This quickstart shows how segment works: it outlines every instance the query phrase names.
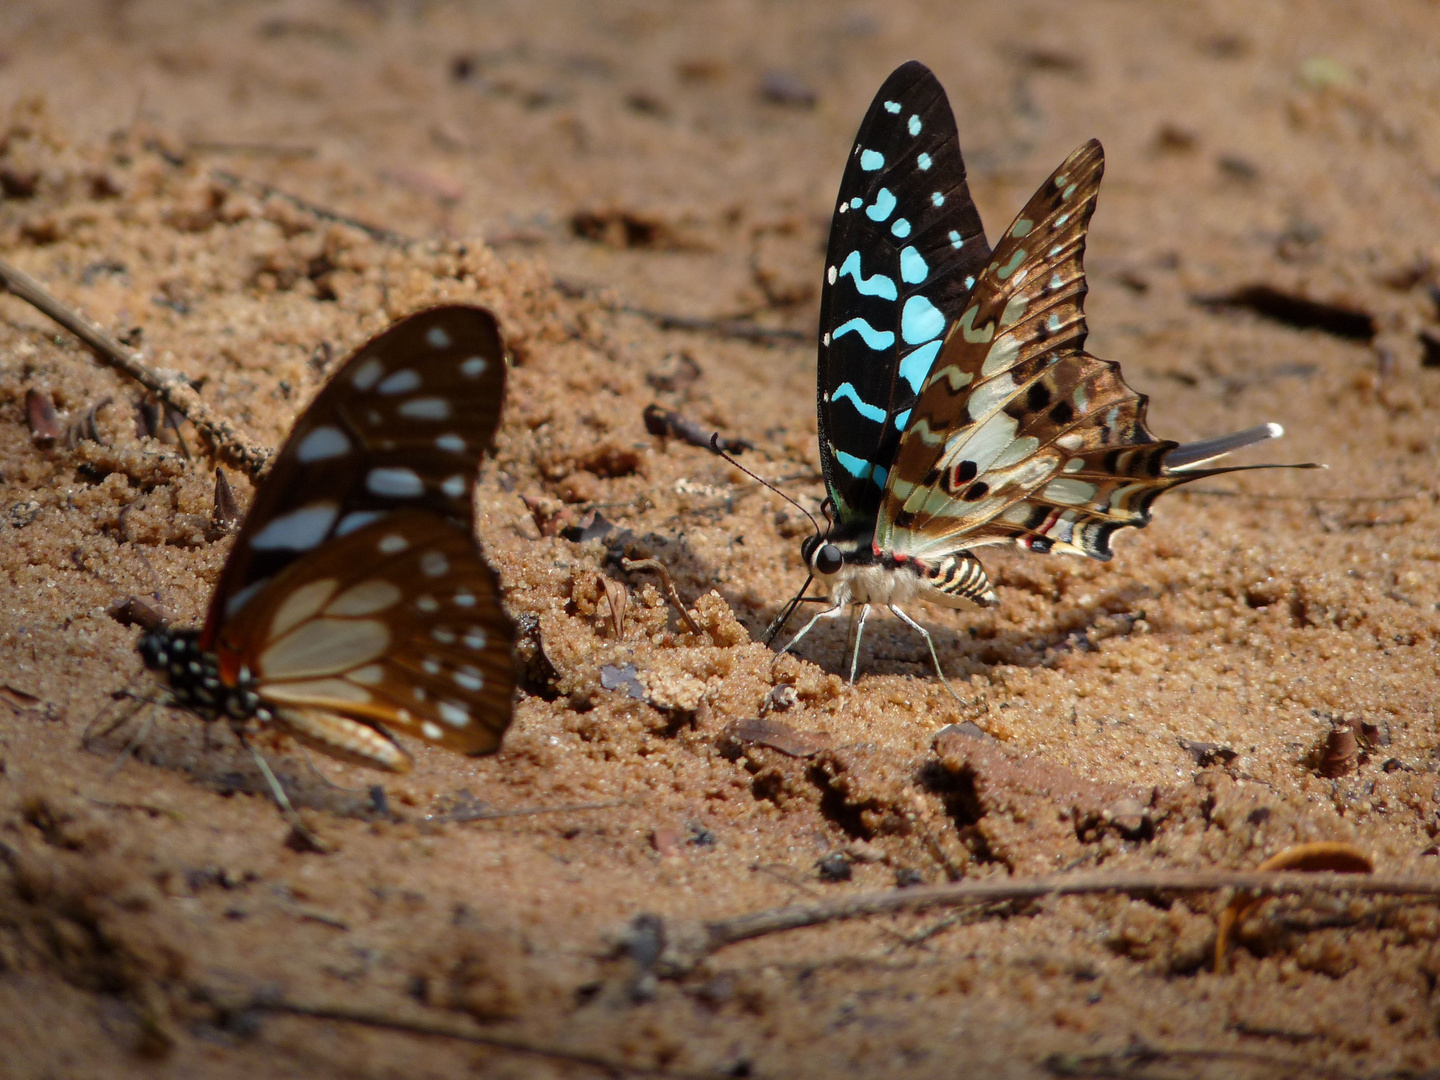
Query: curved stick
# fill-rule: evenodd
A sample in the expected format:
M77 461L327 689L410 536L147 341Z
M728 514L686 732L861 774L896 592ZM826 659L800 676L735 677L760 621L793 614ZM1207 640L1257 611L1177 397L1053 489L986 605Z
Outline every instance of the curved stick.
M1116 893L1201 892L1240 888L1258 896L1310 893L1340 893L1400 895L1440 898L1440 878L1429 880L1389 876L1285 871L1221 871L1142 872L969 882L857 893L846 897L765 910L721 920L671 923L666 926L666 945L658 969L668 976L683 975L707 956L725 946L779 932L872 915L922 911L931 908L1043 898L1053 896Z
M123 373L153 393L167 406L187 419L210 440L217 454L229 464L255 478L268 466L273 451L246 438L230 423L209 407L181 373L152 368L144 362L140 354L128 350L102 328L77 310L65 305L33 278L0 259L0 286L33 306L79 338L101 362Z

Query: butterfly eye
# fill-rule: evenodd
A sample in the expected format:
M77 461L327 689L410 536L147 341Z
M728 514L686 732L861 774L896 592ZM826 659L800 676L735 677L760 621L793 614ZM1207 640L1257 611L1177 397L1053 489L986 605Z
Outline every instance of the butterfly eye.
M816 572L824 576L829 576L838 572L843 567L843 558L837 546L833 544L823 544L814 557L814 565Z

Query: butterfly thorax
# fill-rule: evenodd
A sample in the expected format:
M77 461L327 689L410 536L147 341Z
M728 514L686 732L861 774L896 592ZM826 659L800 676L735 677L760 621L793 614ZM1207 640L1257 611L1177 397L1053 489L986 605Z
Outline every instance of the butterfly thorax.
M137 647L147 668L162 673L176 702L185 706L206 720L214 720L223 715L239 722L253 717L265 721L271 718L255 688L255 680L243 667L233 683L223 677L218 656L199 647L199 630L176 630L166 626L149 631L141 638Z
M834 604L904 604L916 597L948 607L990 606L998 601L981 564L970 552L952 553L932 562L876 550L873 526L860 521L849 526L842 522L827 535L808 538L802 546L802 555L815 576L827 585Z

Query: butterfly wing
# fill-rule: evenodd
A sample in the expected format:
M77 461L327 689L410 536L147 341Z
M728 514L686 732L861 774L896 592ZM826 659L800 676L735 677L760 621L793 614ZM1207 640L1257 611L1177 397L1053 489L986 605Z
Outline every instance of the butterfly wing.
M1194 469L1194 465L1280 433L1279 425L1268 425L1187 447L1153 437L1145 422L1147 399L1124 384L1118 364L1085 354L1083 251L1103 169L1103 148L1094 139L1073 153L1039 189L997 245L920 392L889 478L875 537L876 551L925 561L981 545L1010 541L1035 551L1060 550L1108 560L1110 537L1118 528L1148 524L1150 505L1159 493L1179 483L1231 469Z
M453 305L428 309L397 322L352 354L298 419L259 488L215 590L201 642L202 648L212 648L225 623L290 565L330 541L401 511L422 510L469 534L473 516L472 487L478 464L498 425L506 378L503 344L493 315L480 307Z
M926 66L912 61L895 70L881 87L862 122L842 180L827 250L825 280L822 287L818 368L818 423L821 463L829 494L841 523L873 520L881 501L883 485L916 393L989 254L979 215L970 196L955 121L943 88Z
M427 511L403 509L329 542L322 550L295 560L272 580L222 628L216 647L222 675L233 686L244 668L281 725L327 752L397 769L408 767L408 755L387 751L389 729L406 733L469 755L495 751L511 716L513 626L501 607L496 576L481 558L467 523L462 527Z

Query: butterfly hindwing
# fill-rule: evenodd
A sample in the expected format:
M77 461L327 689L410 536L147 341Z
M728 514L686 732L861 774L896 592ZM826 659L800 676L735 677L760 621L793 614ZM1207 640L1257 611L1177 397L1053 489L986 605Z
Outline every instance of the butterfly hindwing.
M898 68L881 87L862 122L843 177L827 250L825 282L822 286L818 370L818 416L821 462L829 494L842 523L873 518L879 507L888 468L917 391L989 253L979 216L968 189L955 121L943 88L926 66L912 61Z
M1083 251L1103 169L1103 149L1093 140L1072 154L1035 194L996 247L920 393L894 462L876 536L877 548L920 559L1011 539L1035 550L1063 550L1108 559L1108 538L1117 527L1145 524L1152 498L1175 482L1162 476L1164 454L1176 444L1155 440L1144 423L1145 398L1124 385L1117 365L1085 354Z
M262 482L215 590L201 644L208 649L224 625L285 568L328 542L400 511L422 510L469 533L473 515L472 488L478 464L498 425L506 376L503 346L493 315L479 307L454 305L424 310L396 323L353 353L300 417Z
M243 668L255 679L257 691L274 709L281 724L331 752L348 737L344 718L384 731L394 729L469 755L495 751L509 718L513 677L511 653L512 627L500 604L496 575L481 559L467 524L463 528L427 511L401 510L331 542L321 551L294 561L221 630L216 649L222 673L232 682Z

